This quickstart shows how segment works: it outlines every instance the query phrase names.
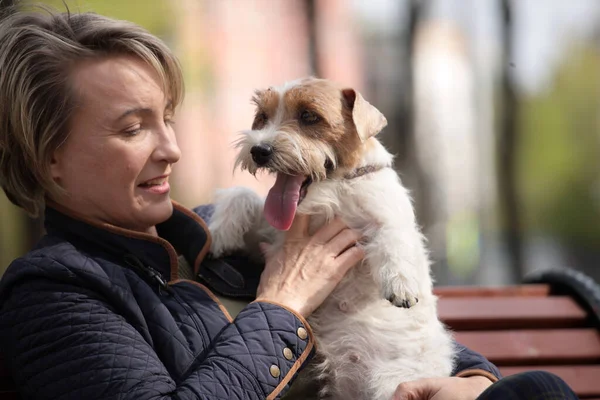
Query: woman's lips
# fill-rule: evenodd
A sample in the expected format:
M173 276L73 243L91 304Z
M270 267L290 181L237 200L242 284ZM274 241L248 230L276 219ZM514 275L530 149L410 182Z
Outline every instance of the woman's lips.
M138 187L150 193L157 194L164 194L170 192L170 186L168 182L168 177L158 177L160 178L155 178L138 185Z

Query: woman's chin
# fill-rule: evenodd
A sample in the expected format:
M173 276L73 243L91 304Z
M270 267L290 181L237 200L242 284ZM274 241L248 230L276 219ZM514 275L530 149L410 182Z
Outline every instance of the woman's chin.
M168 199L159 203L151 204L144 208L141 212L141 216L144 220L148 221L150 225L154 226L158 224L162 223L169 219L172 215L173 211L173 206L171 201L172 200Z

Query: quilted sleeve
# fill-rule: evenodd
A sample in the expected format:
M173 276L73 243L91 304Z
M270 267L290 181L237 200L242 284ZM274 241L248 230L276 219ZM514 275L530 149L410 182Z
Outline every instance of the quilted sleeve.
M502 376L497 367L489 361L482 355L458 343L454 343L457 349L457 363L451 376L465 377L477 375L485 376L493 382L499 380Z
M25 399L139 399L276 399L285 393L292 378L313 352L313 338L309 326L293 313L277 305L266 303L253 303L246 307L231 324L227 325L213 342L209 350L201 353L188 369L188 373L177 381L172 378L150 344L121 316L93 292L74 285L39 279L30 279L13 288L0 309L0 343L18 387Z

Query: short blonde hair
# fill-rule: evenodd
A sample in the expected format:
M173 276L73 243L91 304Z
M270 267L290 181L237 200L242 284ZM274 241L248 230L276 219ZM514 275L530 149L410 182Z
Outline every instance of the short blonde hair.
M174 107L181 103L183 96L183 79L179 62L166 45L158 38L139 26L126 21L116 20L93 13L59 13L44 9L44 11L11 12L0 21L0 185L11 202L24 209L33 216L38 215L46 196L60 193L61 189L53 180L50 173L50 165L54 152L68 137L68 126L75 101L70 85L70 71L78 61L99 57L118 55L133 55L145 61L156 70L163 82L165 93L169 93Z

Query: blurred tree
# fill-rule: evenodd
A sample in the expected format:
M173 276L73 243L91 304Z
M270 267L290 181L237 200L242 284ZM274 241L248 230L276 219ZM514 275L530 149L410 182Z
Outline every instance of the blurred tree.
M308 43L309 59L311 75L318 77L321 77L321 70L319 60L319 48L317 26L316 5L314 0L304 0L304 7L306 18L308 37Z
M519 139L518 163L519 191L522 195L525 222L529 234L554 237L571 248L597 250L600 239L600 159L598 155L600 148L600 119L598 115L600 108L600 49L592 47L574 47L557 73L553 86L547 93L524 101L520 121L523 134Z
M397 168L401 170L407 163L411 163L416 170L415 172L418 176L418 167L415 160L409 159L410 155L414 155L414 94L414 78L413 63L415 47L415 38L418 25L423 15L429 6L430 0L410 0L407 5L408 10L407 15L406 26L404 34L399 37L400 41L399 45L406 56L402 58L403 65L398 70L403 74L404 86L402 95L397 96L396 112L394 116L399 129L395 139L396 142L394 147L396 158ZM417 178L416 183L421 182ZM421 193L424 197L427 194ZM424 188L419 188L419 190L424 190Z
M519 209L519 201L516 182L516 142L520 134L518 120L520 108L519 99L515 90L513 78L511 74L514 42L514 12L511 0L500 0L503 32L502 37L504 48L504 54L502 68L502 111L498 139L498 183L499 205L501 209L502 221L503 240L507 247L511 281L519 282L523 274L522 230Z

